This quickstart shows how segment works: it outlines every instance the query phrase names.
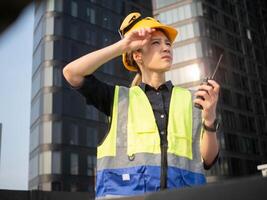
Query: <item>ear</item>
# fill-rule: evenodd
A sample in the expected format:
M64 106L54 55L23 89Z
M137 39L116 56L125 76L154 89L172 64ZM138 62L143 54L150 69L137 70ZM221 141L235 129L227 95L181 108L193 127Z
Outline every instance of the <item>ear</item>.
M133 58L135 62L139 64L142 63L142 55L141 51L137 50L138 51L134 51L133 54Z

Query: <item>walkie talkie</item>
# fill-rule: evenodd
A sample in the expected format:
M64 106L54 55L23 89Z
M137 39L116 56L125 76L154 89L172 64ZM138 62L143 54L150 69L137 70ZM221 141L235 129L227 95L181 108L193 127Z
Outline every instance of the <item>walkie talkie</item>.
M223 52L220 56L215 68L214 72L213 72L212 76L209 76L203 79L203 82L199 85L210 85L210 86L212 85L208 83L208 80L214 80L215 75L219 67L221 60L223 56ZM195 107L200 109L202 110L203 108L200 104L196 103L194 105ZM204 98L200 96L195 97L203 100L204 100ZM207 90L200 89L200 90L205 91Z

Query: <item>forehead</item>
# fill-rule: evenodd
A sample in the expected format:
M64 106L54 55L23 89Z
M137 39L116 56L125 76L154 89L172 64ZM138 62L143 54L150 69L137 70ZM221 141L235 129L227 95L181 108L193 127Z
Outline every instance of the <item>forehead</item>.
M159 30L157 30L153 32L152 35L152 39L155 38L165 39L164 40L166 39L168 40L168 39L164 32Z

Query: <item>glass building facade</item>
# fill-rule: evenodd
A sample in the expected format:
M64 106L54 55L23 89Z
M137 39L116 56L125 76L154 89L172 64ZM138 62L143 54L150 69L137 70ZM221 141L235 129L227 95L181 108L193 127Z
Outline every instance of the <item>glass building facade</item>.
M69 87L62 75L62 69L69 62L85 54L113 43L119 40L118 29L122 20L129 12L138 11L148 16L152 16L152 3L148 1L102 0L48 0L44 1L35 1L35 13L34 34L32 80L31 115L30 138L29 190L62 191L89 191L94 196L96 153L96 146L102 139L108 129L107 116L97 111L92 105L87 105L83 97ZM100 79L112 84L129 85L132 75L127 72L122 65L121 58L117 58L107 63L95 72L95 76Z
M180 33L174 44L174 60L172 70L166 74L166 79L172 80L174 84L193 89L199 84L203 78L212 74L219 56L223 52L224 56L215 78L221 84L221 89L218 110L222 118L222 126L218 136L220 143L220 157L217 163L211 170L207 171L208 181L214 181L227 178L239 176L249 176L257 173L257 165L263 163L267 163L267 83L266 79L267 71L267 62L266 58L267 52L267 3L263 0L218 0L214 1L208 0L153 0L153 8L154 16L162 22L177 27Z

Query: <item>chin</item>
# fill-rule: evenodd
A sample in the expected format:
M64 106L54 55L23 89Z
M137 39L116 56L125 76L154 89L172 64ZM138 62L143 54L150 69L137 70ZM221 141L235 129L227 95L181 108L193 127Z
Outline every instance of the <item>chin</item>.
M165 66L164 66L160 68L162 71L162 72L166 72L170 70L171 69L171 65L167 65Z
M159 72L165 72L169 71L171 67L171 63L164 63L164 64L151 67L149 67L151 70Z

